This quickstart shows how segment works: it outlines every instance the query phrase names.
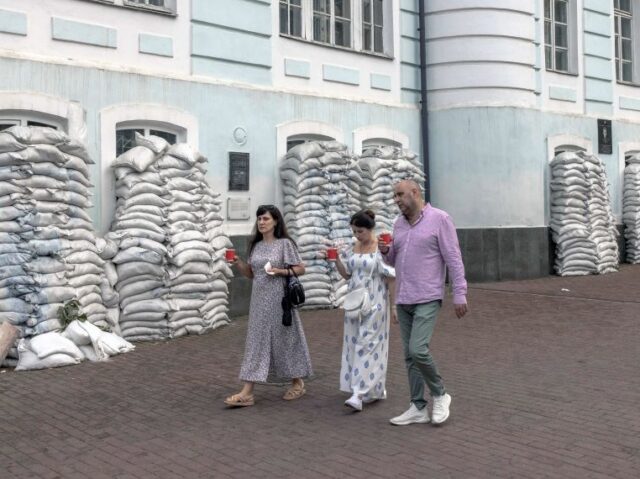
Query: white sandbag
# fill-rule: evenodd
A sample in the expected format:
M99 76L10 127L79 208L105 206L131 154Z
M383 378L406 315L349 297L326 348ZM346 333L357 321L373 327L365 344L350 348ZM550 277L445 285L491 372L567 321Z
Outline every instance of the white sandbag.
M140 173L141 173L148 169L155 160L155 155L152 150L145 146L135 146L115 159L111 166L112 168L125 167L130 168Z
M147 148L152 151L155 155L159 155L165 152L168 147L169 147L169 143L165 139L158 136L152 135L144 136L135 131L135 139L134 141L137 147L138 146Z
M154 313L165 312L169 311L170 307L166 301L154 300L145 300L129 304L122 310L123 314L132 314L144 312Z
M65 354L73 357L81 361L84 357L83 355L75 343L58 332L49 332L31 338L29 348L36 354L39 359L42 359L53 354Z
M123 263L116 266L119 281L121 282L132 277L146 275L151 275L161 278L164 274L164 270L161 266L143 261L134 261L132 262Z
M27 349L19 350L19 358L15 370L18 371L34 370L52 368L78 364L82 361L65 354L54 354L41 359L39 359L35 353Z
M115 256L118 250L118 245L113 241L108 239L102 238L96 238L96 248L99 255L103 260L111 259Z
M100 346L105 352L111 356L132 351L136 348L134 345L120 337L112 333L107 332L103 332L99 338Z
M91 339L89 334L83 326L82 328L82 324L79 320L75 320L68 324L64 331L60 333L61 335L74 343L78 347L91 344Z
M141 261L156 264L161 264L163 261L163 255L153 251L140 247L131 247L126 249L122 249L112 258L112 262L115 264L125 263L135 261Z

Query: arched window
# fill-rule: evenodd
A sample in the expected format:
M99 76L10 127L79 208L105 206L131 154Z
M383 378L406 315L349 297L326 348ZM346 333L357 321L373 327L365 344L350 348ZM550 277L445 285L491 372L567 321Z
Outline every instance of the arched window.
M362 146L363 150L367 148L379 147L388 146L402 148L402 143L386 138L370 138L363 141Z
M67 133L72 137L82 142L86 142L86 125L84 111L78 102L40 93L15 91L0 92L0 129L5 129L15 125L30 126L44 126L56 128Z
M353 131L353 152L358 155L362 154L363 150L368 147L390 146L399 147L406 149L410 148L408 136L400 131L394 130L383 125L368 125L357 129Z
M0 131L4 130L16 125L25 126L32 126L49 127L66 131L66 123L61 119L45 114L39 114L38 112L22 111L0 111Z
M112 220L115 208L115 183L111 165L113 161L118 155L132 147L136 132L161 136L171 143L186 142L199 149L199 127L197 119L194 115L169 106L154 104L136 104L115 104L100 111L100 149L101 155L100 170L101 196L99 214L97 225L101 232L106 232Z
M136 132L145 136L152 135L162 137L170 144L174 144L180 141L185 141L185 130L174 125L164 124L156 122L133 121L135 122L127 122L119 123L116 127L116 157L134 147Z
M329 136L317 134L299 134L287 137L287 151L296 146L310 141L326 141L335 140L335 138Z
M554 152L554 156L565 152L586 152L586 148L579 146L571 144L563 144L565 145L560 145L555 147Z

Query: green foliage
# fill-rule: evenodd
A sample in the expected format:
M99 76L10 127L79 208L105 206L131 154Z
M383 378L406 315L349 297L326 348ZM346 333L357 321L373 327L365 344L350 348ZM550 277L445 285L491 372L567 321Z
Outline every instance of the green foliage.
M65 327L74 320L84 321L88 320L86 314L80 312L80 305L77 300L70 300L62 306L58 308L57 314L63 328L67 328Z

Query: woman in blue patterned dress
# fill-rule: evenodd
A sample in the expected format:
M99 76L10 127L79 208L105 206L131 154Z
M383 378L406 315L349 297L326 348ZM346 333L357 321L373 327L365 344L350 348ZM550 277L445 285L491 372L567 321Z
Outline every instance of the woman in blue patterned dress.
M297 309L292 309L292 326L283 326L282 321L283 310L281 303L284 293L284 282L289 274L287 266L291 266L297 275L304 275L305 269L294 242L289 238L281 212L274 205L264 205L259 207L256 213L257 218L253 236L250 244L247 262L237 259L233 261L240 273L253 281L244 357L240 372L240 379L243 383L242 391L226 398L225 403L233 407L250 406L254 404L253 390L255 382L266 382L272 378L278 381L289 380L293 383L284 394L283 399L292 400L300 398L306 391L303 379L309 377L313 373L305 336Z
M356 242L352 249L336 260L336 267L343 278L349 280L348 292L364 286L368 290L372 308L368 314L346 313L344 321L344 334L340 381L340 390L352 394L344 404L360 412L364 403L386 398L385 387L388 353L389 320L397 321L393 308L394 280L395 273L392 267L385 264L378 250L374 229L375 225L375 214L369 210L363 210L352 216L350 223Z

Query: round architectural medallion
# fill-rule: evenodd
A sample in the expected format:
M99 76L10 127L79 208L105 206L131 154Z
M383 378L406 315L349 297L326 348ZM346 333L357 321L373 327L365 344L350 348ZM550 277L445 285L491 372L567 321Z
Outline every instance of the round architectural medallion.
M244 145L246 143L247 139L247 132L245 128L241 126L237 126L233 131L233 138L236 143L240 145Z

